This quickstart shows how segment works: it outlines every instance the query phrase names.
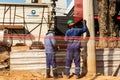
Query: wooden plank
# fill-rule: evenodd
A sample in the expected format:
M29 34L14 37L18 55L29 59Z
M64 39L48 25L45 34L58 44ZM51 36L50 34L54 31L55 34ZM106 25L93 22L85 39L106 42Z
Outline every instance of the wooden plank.
M25 27L22 25L0 25L0 28L5 29L3 28L12 29L23 29Z
M5 32L4 37L4 38L9 39L11 37L16 40L17 38L17 40L20 39L26 39L24 40L34 39L35 37L31 34L6 34Z
M12 46L11 49L11 51L26 51L30 49L29 46Z
M35 6L38 7L36 6L41 7L49 7L50 4L49 3L39 4L31 4L19 3L5 3L7 2L3 3L4 2L0 3L0 5L7 5L16 6L14 5L19 6Z

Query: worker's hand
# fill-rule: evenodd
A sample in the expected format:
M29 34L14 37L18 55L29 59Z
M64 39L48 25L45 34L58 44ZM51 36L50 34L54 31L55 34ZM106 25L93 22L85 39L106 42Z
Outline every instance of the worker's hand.
M86 24L86 20L83 20L83 24Z

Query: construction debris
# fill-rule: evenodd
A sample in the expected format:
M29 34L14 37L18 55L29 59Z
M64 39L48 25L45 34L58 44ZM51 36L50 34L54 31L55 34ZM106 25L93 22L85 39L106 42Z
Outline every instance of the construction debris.
M5 60L9 59L9 55L7 51L0 53L0 63L4 62Z
M10 57L8 51L4 51L6 52L1 52L0 55L0 69L3 69L9 66L9 62L10 58L9 60Z
M2 41L4 42L0 41L0 69L1 69L5 68L9 66L9 61L10 63L9 59L10 60L9 52L11 51L11 46L8 42Z

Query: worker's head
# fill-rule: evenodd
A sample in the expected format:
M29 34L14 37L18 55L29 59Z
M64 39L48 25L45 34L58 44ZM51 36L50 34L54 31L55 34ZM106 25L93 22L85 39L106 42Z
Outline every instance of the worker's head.
M49 29L47 33L47 34L50 33L55 33L55 31L53 27L49 28Z
M71 19L67 21L67 23L70 28L74 25L74 21Z
M50 27L49 30L50 31L54 31L54 27Z

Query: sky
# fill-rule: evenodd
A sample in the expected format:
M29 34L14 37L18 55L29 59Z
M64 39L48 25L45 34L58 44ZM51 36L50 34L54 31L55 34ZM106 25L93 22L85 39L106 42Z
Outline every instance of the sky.
M67 8L69 6L72 0L67 0Z
M19 3L17 2L21 3L25 3L27 1L25 0L0 0L0 2L16 2Z

